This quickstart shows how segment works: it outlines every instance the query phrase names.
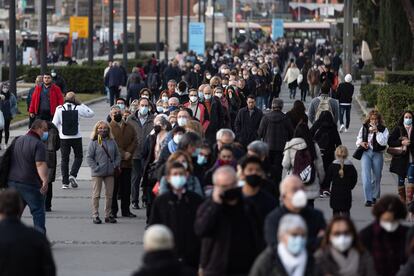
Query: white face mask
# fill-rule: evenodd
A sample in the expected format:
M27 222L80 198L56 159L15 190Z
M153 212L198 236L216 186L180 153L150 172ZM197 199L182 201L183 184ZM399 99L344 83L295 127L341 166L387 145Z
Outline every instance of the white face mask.
M157 106L157 112L160 113L164 112L164 110L162 106Z
M395 232L399 226L401 224L397 221L393 222L390 222L380 221L380 226L385 230L388 232Z
M187 118L186 118L181 117L177 119L177 122L179 126L184 127L187 123Z
M176 134L173 138L174 143L178 145L181 140L182 136L181 134Z
M211 95L209 94L205 94L204 96L205 100L210 100L211 99Z
M164 96L162 98L163 103L164 102L168 102L168 97Z
M222 93L216 93L215 96L218 96L216 97L220 98L222 97Z
M296 191L292 198L292 205L296 208L301 209L305 207L307 203L307 198L306 193L302 190Z
M353 238L351 235L341 235L337 236L334 236L330 238L330 242L332 243L332 246L340 252L344 252L346 251L352 246Z
M198 102L197 101L198 97L196 96L190 96L189 98L192 103Z

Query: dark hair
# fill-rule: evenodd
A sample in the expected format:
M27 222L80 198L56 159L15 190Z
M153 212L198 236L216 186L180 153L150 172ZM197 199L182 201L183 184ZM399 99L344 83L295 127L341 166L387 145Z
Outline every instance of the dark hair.
M407 214L407 210L406 207L401 200L397 196L393 195L386 195L382 197L381 197L379 201L375 204L372 210L372 213L377 220L379 220L382 214L386 212L390 212L394 214L394 218L395 220L402 219L406 219Z
M330 244L330 237L332 230L334 224L338 222L345 222L347 225L353 237L352 247L354 247L360 254L364 252L364 248L359 238L359 236L355 226L351 219L347 216L334 216L328 225L324 236L322 240L321 247L322 249L326 250Z
M331 87L328 81L324 81L321 87L321 94L329 94Z
M314 125L316 129L317 129L322 126L322 125L326 127L337 128L337 126L335 122L331 112L327 110L323 111L322 111L318 119L317 120ZM314 128L313 126L312 128Z
M405 111L402 113L400 118L398 122L398 126L404 126L404 117L406 113L412 114L411 115L413 119L414 117L414 113L412 111L408 110L406 111Z
M256 100L255 96L253 94L249 94L247 97L247 99L251 99Z
M46 121L40 119L36 119L32 124L30 129L32 130L41 129L44 123L46 123Z
M306 109L304 103L302 101L298 100L296 100L293 104L293 106L291 110L292 111L298 114L301 114L305 113Z
M184 81L180 81L177 86L179 91L180 91L184 92L187 88L188 86L186 82Z
M202 140L200 136L196 133L192 132L188 132L184 134L180 141L178 145L178 149L180 150L184 150L188 148L188 146L195 146L199 144L201 144Z
M186 133L186 132L185 128L179 126L175 126L177 127L173 128L171 133L173 134L171 135L174 135L180 132L185 133Z
M115 102L117 102L118 100L122 100L126 105L126 99L125 99L121 97L119 98L117 98Z
M183 106L180 106L179 109L179 111L186 111L192 119L193 116L193 113L191 109Z
M314 160L317 158L314 142L309 129L307 125L303 123L301 123L297 125L297 126L294 133L294 138L303 138L310 152L313 161Z
M176 162L170 163L168 163L167 166L166 174L169 175L172 170L175 169L183 169L185 172L186 170L183 164L175 161Z
M11 188L12 189L8 189L0 191L0 214L1 214L7 217L19 217L20 213L21 213L23 204L22 203L21 199L18 193L15 189Z
M228 144L224 145L220 148L219 153L221 153L223 151L228 150L226 151L231 151L233 154L234 155L233 151L234 149L232 145L226 145Z
M239 163L243 171L247 166L247 165L251 164L255 164L259 165L262 170L263 170L263 164L261 160L258 157L254 156L245 156Z

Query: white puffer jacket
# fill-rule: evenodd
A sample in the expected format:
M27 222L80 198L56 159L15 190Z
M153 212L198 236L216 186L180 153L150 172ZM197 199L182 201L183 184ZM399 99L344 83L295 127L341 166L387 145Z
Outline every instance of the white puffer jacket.
M325 174L323 163L321 155L320 150L317 144L315 142L315 149L317 158L314 163L316 170L316 174L315 179L313 183L305 186L305 191L307 195L308 199L314 199L319 197L320 189L320 183L324 180ZM286 169L288 174L290 174L294 165L295 157L297 151L302 150L307 148L307 145L304 139L300 138L294 138L287 142L284 151L284 157L282 163L283 168Z

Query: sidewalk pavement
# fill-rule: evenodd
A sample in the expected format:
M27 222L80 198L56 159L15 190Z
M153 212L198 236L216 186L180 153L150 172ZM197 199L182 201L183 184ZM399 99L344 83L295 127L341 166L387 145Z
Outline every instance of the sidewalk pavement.
M78 178L80 184L78 189L61 190L60 166L58 164L57 179L53 186L54 195L52 205L52 212L47 214L46 225L48 233L48 237L54 245L53 252L60 276L79 275L94 275L99 276L128 275L140 265L143 251L142 244L142 237L145 227L145 210L131 210L139 216L134 219L118 219L118 224L111 224L93 225L91 217L91 192L90 171L84 160ZM371 209L364 206L364 201L361 180L360 176L358 183L353 192L353 203L351 214L359 229L372 221ZM95 123L99 120L104 120L109 112L109 105L103 100L90 106L95 111L95 117L91 119L81 119L80 128L83 139L84 154L86 154L90 134ZM347 146L351 155L355 149L356 137L361 126L362 113L360 107L354 101L349 132L340 134L343 144ZM396 180L389 172L389 163L384 164L381 193L396 193ZM329 199L317 199L315 205L324 212L326 219L330 218L332 213L329 204ZM283 87L281 98L285 101L284 112L291 110L294 100L289 99L287 88ZM22 127L11 132L12 137L26 133L26 127ZM22 219L31 226L32 220L27 208ZM359 173L360 171L360 161L352 160ZM101 198L100 209L103 214L103 198ZM58 163L60 163L60 153L58 153ZM309 97L307 103L311 102Z

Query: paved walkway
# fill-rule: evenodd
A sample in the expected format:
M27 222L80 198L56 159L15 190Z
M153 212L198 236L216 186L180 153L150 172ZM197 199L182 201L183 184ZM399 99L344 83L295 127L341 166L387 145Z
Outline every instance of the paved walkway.
M60 166L57 171L58 178L53 187L54 195L52 206L53 212L47 214L46 222L49 239L54 243L53 252L60 276L85 275L107 276L120 275L128 275L140 265L143 250L142 245L142 236L145 225L145 210L133 211L139 216L134 219L119 219L117 224L111 224L93 225L91 218L91 193L90 172L84 160L78 179L81 186L77 189L61 190L60 173ZM371 208L364 207L364 202L361 182L359 178L359 182L353 193L353 206L351 212L352 217L360 228L372 221ZM90 106L97 113L93 119L82 119L80 128L82 133L84 152L86 151L91 131L96 121L106 118L109 108L107 102L103 101ZM355 148L355 142L358 131L361 125L361 112L355 103L352 110L350 131L341 135L342 141L349 149L352 155ZM389 164L385 164L383 173L382 188L382 193L395 193L396 187L395 180L388 171ZM331 211L329 207L329 199L318 199L315 206L324 211L326 218L331 218ZM285 102L284 112L290 110L294 100L289 100L287 88L285 86L281 96ZM11 136L21 135L26 132L25 127L12 131ZM31 217L27 209L22 219L29 224L32 224ZM355 167L360 171L360 165L358 161L354 160ZM103 202L101 198L101 213L103 213ZM60 164L60 153L57 160Z

